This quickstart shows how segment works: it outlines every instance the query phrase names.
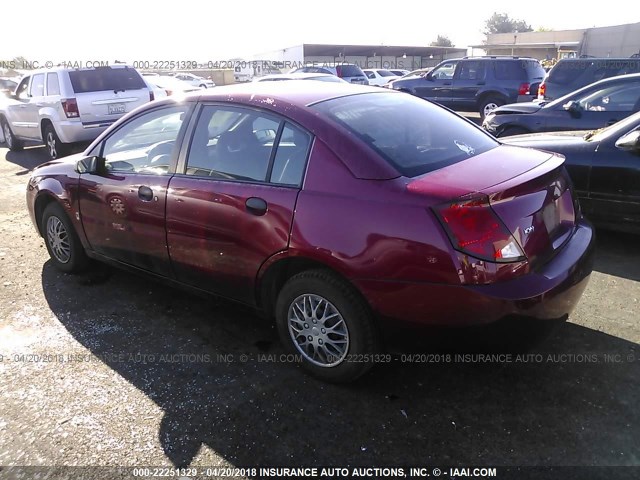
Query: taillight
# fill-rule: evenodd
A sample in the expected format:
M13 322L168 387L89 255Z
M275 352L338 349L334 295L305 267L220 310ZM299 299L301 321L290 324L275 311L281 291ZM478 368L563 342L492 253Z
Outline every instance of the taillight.
M525 255L513 236L490 207L488 198L484 196L460 200L435 207L435 211L442 223L455 249L479 259L502 263L521 261L525 259Z
M75 118L79 117L79 111L76 98L70 98L68 99L62 99L61 102L64 111L67 118Z
M521 83L519 87L519 95L528 95L530 90L530 84L528 83Z
M342 78L342 67L338 65L337 67L336 65L336 76Z
M543 100L545 98L546 90L546 86L544 82L539 85L539 86L537 94L538 94L538 98Z
M150 101L154 101L155 100L155 96L153 91L151 89L149 92Z

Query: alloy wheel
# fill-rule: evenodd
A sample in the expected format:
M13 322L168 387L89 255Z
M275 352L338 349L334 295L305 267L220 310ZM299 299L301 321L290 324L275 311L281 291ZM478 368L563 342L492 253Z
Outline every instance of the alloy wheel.
M349 347L349 333L345 320L333 304L321 296L314 294L304 294L296 298L290 305L288 312L288 321L289 333L297 349L305 359L315 365L323 367L332 367L341 363L346 357Z
M62 221L57 216L50 216L47 221L47 240L54 256L61 263L66 264L71 259L71 248L69 240L69 236L66 228Z

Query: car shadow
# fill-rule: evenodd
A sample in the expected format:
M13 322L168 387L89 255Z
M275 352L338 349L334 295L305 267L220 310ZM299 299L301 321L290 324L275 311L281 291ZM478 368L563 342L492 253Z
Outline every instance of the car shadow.
M596 234L597 248L597 253L594 266L594 270L604 273L636 281L640 281L640 249L637 248L639 236L631 234L598 229Z
M9 162L13 163L23 168L24 170L17 172L16 175L26 175L37 166L49 161L50 159L48 155L47 150L44 146L26 146L24 150L15 152L13 151L7 151L5 158ZM70 155L81 152L89 145L85 143L74 145L71 148Z
M380 365L352 385L332 385L313 380L285 358L272 323L258 318L252 311L227 302L201 298L106 267L87 275L70 276L59 273L49 260L42 269L42 286L48 304L60 323L80 343L159 406L164 412L155 441L159 442L169 462L176 466L188 466L204 444L234 466L279 465L423 465L427 464L508 465L637 465L640 461L637 439L640 435L638 344L570 323L562 324L545 343L524 357L460 357L455 355L398 356L390 363Z
M48 161L49 159L46 148L41 146L35 147L25 147L24 150L15 152L13 151L7 151L5 158L9 162L13 163L25 169L15 174L17 175L24 175L28 173L37 166Z

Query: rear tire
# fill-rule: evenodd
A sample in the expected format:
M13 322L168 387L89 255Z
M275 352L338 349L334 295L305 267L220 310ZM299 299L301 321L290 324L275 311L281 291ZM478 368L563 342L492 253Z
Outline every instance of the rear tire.
M19 151L23 150L24 146L22 141L15 137L7 120L3 116L0 120L0 128L2 128L5 143L11 151Z
M500 138L505 137L516 135L527 134L532 133L527 130L523 128L519 127L508 127L497 136L498 137Z
M88 258L71 222L61 205L55 202L51 202L45 209L41 221L41 230L43 234L48 252L56 268L66 273L74 273L79 272L86 268L89 262Z
M309 270L296 275L287 281L279 294L276 305L276 322L282 343L289 351L302 359L301 366L316 377L326 381L340 383L353 381L365 373L373 366L375 355L378 351L378 336L369 307L350 284L328 270Z
M479 113L482 121L486 116L486 115L496 108L500 106L505 105L505 100L499 97L495 96L488 96L481 101L479 108Z
M66 144L61 142L52 124L47 123L44 129L44 140L47 151L50 159L54 160L65 156L69 154L70 150L70 144Z

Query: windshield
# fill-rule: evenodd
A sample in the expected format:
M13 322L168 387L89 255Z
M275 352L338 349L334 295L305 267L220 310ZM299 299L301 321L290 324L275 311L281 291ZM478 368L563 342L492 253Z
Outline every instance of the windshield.
M494 148L500 145L492 137L460 117L430 102L408 95L388 92L361 94L320 102L312 107L348 129L378 153L404 176L413 177L451 165Z

